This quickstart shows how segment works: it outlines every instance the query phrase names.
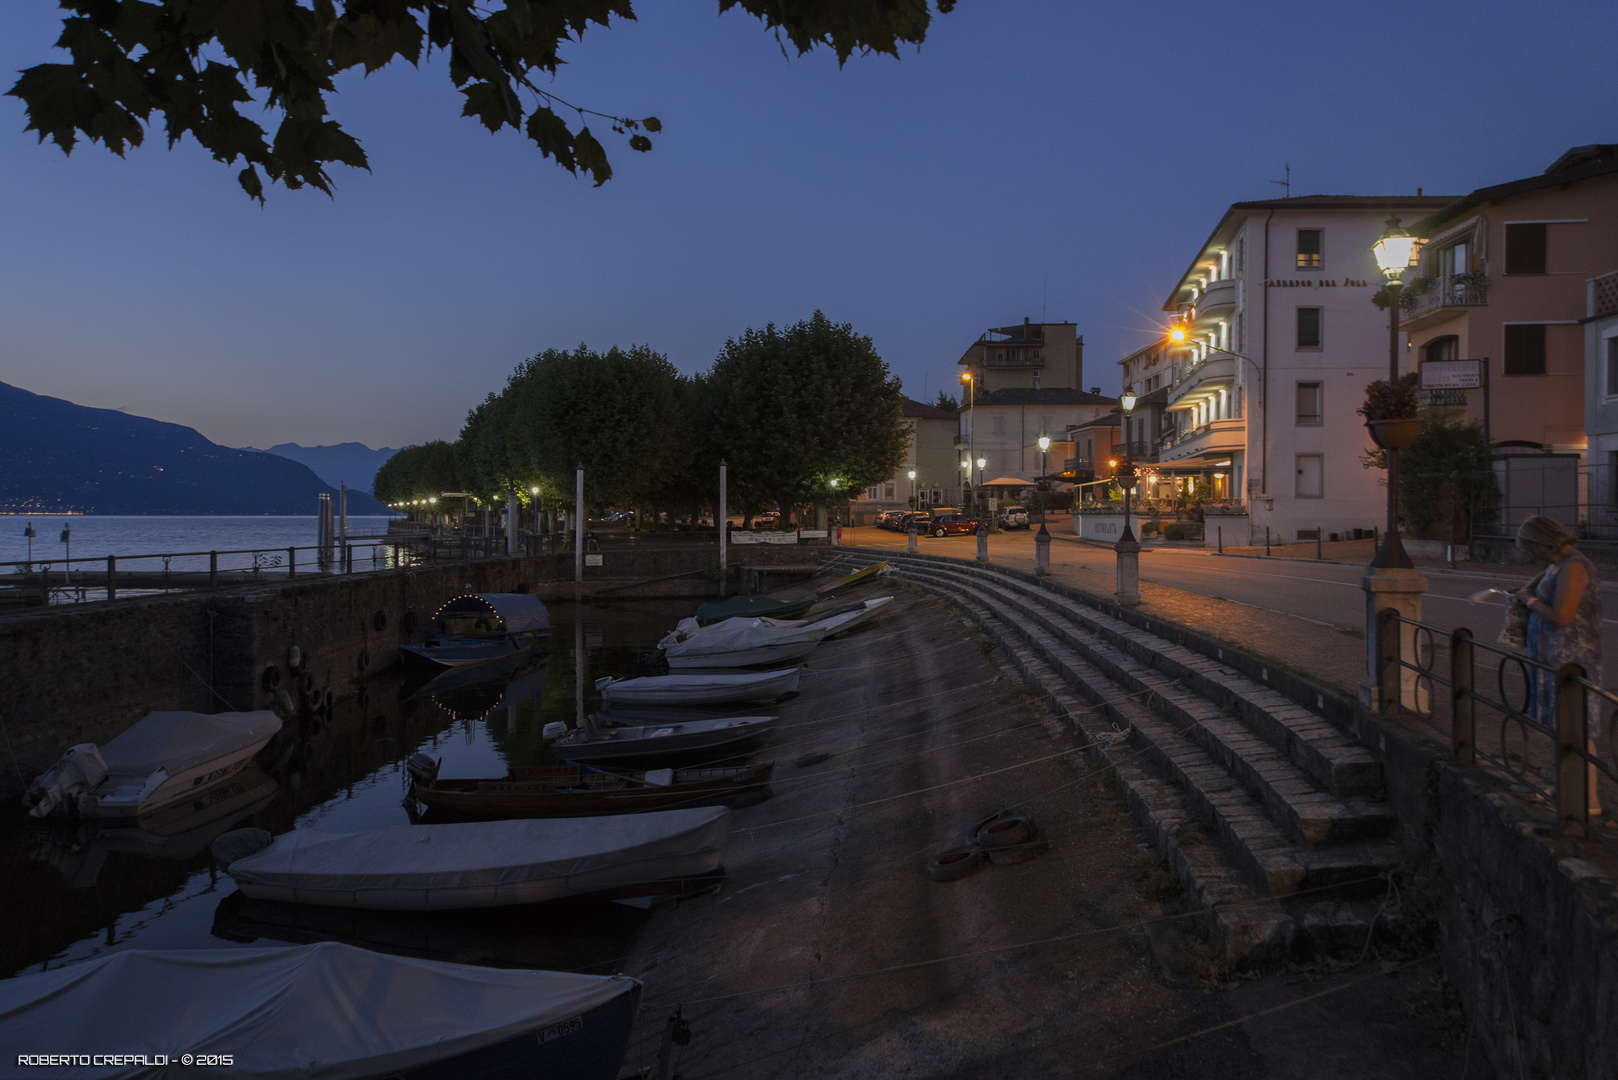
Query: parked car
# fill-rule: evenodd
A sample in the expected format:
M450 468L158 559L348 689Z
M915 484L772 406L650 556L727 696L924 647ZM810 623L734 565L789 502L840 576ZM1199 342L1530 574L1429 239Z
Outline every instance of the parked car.
M1030 518L1026 508L1019 506L1005 506L1000 509L997 520L999 527L1003 529L1010 529L1021 528L1026 529L1030 527Z
M907 533L912 522L919 533L927 533L930 522L930 514L926 511L907 511L901 513L891 521L889 527L900 533Z
M890 509L879 511L876 515L874 521L875 526L891 529L895 527L895 522L907 512Z
M931 518L929 525L930 536L940 537L973 533L978 529L979 521L961 514L948 514L942 515L934 514Z
M776 511L769 511L759 514L754 520L755 526L759 528L775 528L779 521L779 513Z

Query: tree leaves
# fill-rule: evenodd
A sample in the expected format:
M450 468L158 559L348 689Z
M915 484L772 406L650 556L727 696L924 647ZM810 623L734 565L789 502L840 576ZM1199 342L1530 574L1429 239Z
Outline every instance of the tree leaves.
M451 82L465 95L464 113L495 133L507 125L523 129L543 154L574 174L587 173L598 187L613 176L605 149L584 123L587 114L606 120L638 152L649 151L661 121L608 115L564 101L534 81L538 74L557 75L562 43L577 41L590 25L608 26L612 18L635 19L630 0L504 0L502 6L459 0L59 0L67 12L58 44L71 60L26 68L7 94L25 102L29 129L71 154L81 136L120 155L143 142L144 126L158 113L171 147L189 132L221 164L245 163L237 180L250 197L264 202L264 177L293 189L308 185L331 195L330 163L367 168L361 144L326 116L337 74L359 67L368 75L397 59L419 65L424 48L448 51ZM720 13L740 6L803 52L827 44L843 63L855 51L896 54L900 43L921 43L932 18L926 0L719 0ZM265 126L238 113L238 106L257 99L282 116L272 141ZM574 133L555 109L577 113L581 128ZM952 10L954 0L935 0L940 14Z

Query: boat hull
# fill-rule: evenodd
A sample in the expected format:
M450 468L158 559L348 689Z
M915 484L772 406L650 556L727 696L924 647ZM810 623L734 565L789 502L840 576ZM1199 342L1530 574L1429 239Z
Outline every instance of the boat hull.
M778 666L794 663L809 655L819 645L821 638L814 638L775 645L765 645L738 651L704 652L691 652L665 655L670 670L705 670Z
M441 639L430 639L418 645L400 646L400 652L405 658L423 664L440 668L461 669L505 659L530 651L533 641L519 642L508 638L496 641L449 639L440 645Z
M146 788L153 778L120 777L112 773L96 792L81 799L78 807L83 817L118 818L145 816L193 798L223 783L250 764L269 741L267 737L224 758L188 769L161 782L147 794Z
M410 793L417 802L434 812L489 818L576 817L645 812L678 807L738 804L760 798L767 789L774 765L767 764L733 769L687 770L677 772L665 786L632 781L619 787L598 786L594 791L587 786L590 781L612 781L614 777L581 769L552 768L516 769L506 778L487 780L428 780L415 782Z
M774 731L774 718L760 717L746 727L684 733L654 726L622 727L613 729L614 738L570 744L555 743L554 750L558 757L580 764L611 762L641 762L674 761L701 758L708 761L731 760L762 745ZM656 731L668 731L663 735L655 735Z
M751 701L773 701L784 695L798 691L799 671L794 668L778 672L768 672L746 675L720 675L709 677L689 675L654 676L607 683L598 687L607 704L664 705L693 705L726 704Z

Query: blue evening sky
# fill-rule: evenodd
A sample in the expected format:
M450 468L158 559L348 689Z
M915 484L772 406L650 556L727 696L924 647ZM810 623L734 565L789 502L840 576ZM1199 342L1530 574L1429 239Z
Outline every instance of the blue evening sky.
M587 107L663 120L651 154L605 139L618 175L599 190L561 171L510 129L494 137L460 112L442 62L343 81L332 113L367 146L373 173L336 168L337 197L272 188L262 209L192 141L168 152L159 134L121 160L85 143L69 158L25 132L21 102L0 98L0 379L39 392L188 424L226 445L363 441L376 447L455 436L465 413L522 360L545 347L648 343L688 373L707 367L726 340L750 326L798 321L818 308L870 337L914 398L957 384L955 361L983 329L1032 317L1075 321L1086 340L1086 382L1116 393L1119 358L1152 337L1165 294L1230 202L1278 196L1284 162L1292 164L1292 193L1454 193L1537 173L1571 145L1618 141L1618 3L1594 2L1103 4L1061 0L965 0L904 58L785 58L757 21L704 0L640 0L640 21L591 31L569 49L555 92ZM50 0L0 3L0 70L52 60L59 17Z

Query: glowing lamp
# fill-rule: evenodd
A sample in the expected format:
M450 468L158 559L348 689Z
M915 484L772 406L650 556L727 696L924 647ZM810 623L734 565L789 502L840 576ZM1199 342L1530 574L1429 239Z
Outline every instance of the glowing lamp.
M1410 266L1417 239L1400 226L1400 219L1396 216L1387 219L1387 227L1373 246L1373 253L1379 267L1391 283L1397 279L1402 272Z

